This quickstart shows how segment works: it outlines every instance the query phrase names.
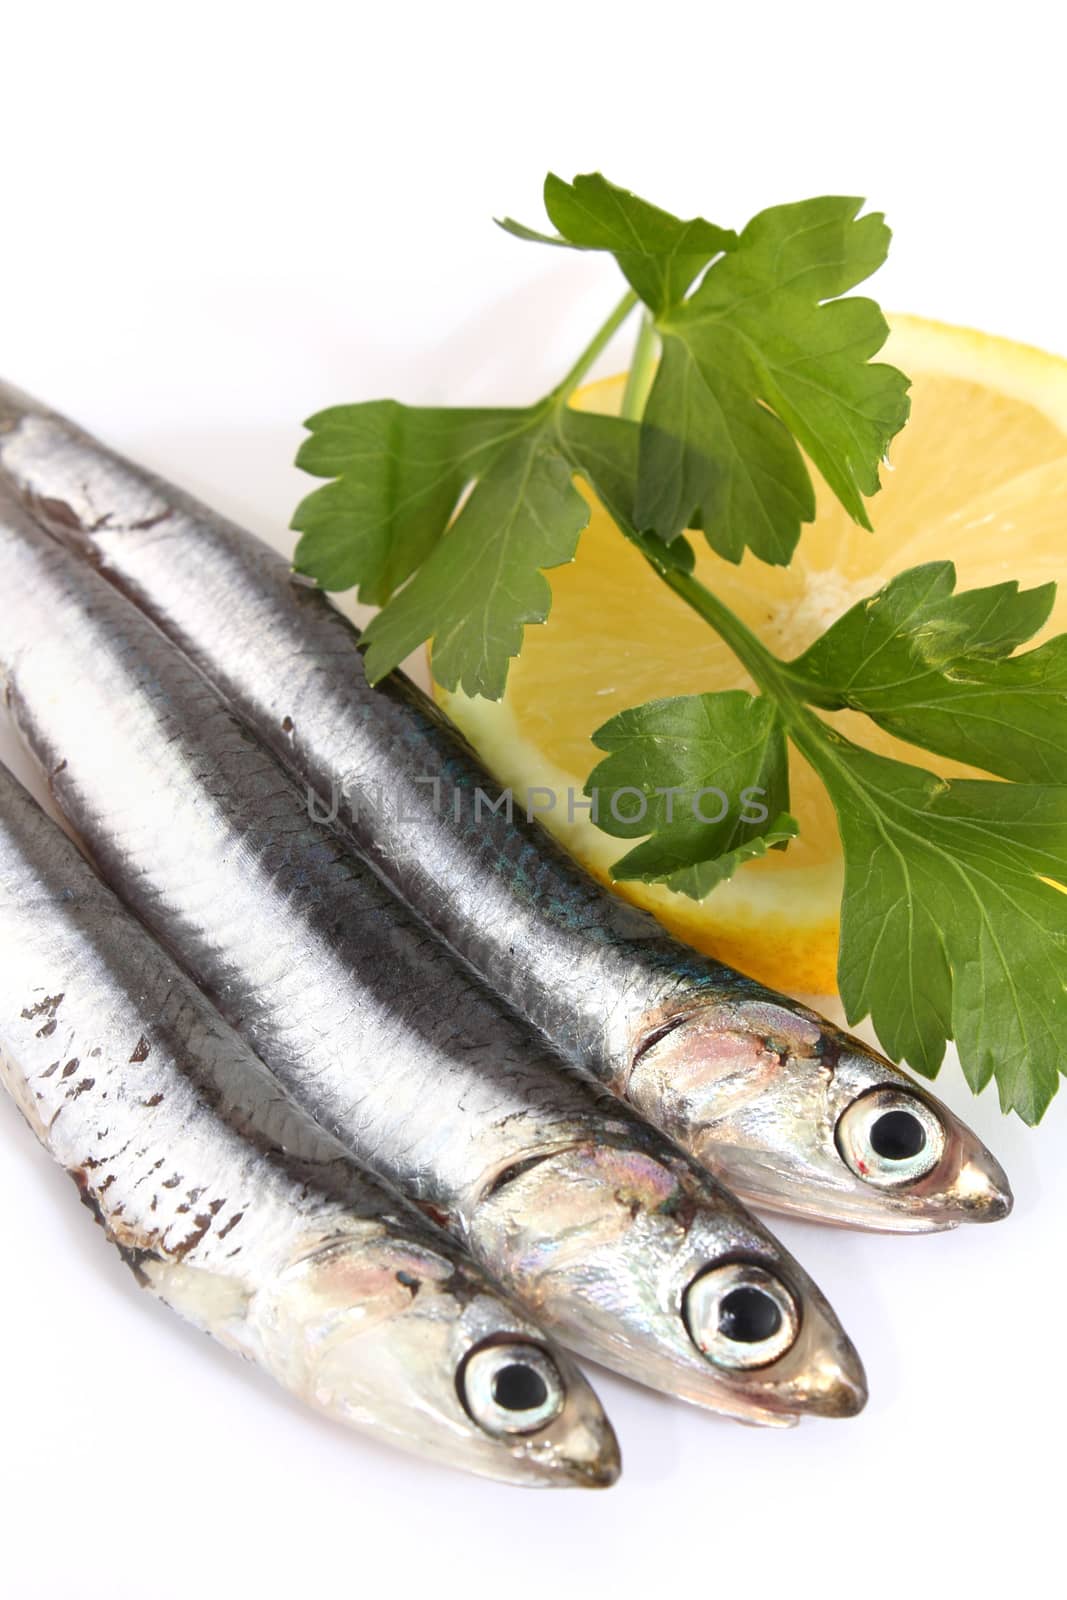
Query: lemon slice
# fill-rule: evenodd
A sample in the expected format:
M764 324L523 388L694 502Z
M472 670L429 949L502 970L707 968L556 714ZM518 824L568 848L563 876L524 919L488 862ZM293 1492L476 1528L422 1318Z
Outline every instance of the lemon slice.
M906 567L948 557L957 564L960 588L1017 578L1026 586L1061 577L1067 483L1067 362L1012 342L910 317L896 317L883 357L913 377L911 420L894 445L881 492L870 504L875 534L857 528L827 490L818 484L818 512L788 569L770 567L748 556L737 567L717 558L696 535L697 573L779 656L794 657L848 607ZM521 795L531 785L578 793L601 755L590 740L594 729L625 708L662 696L753 686L731 652L708 627L659 581L595 503L575 561L550 573L554 604L547 624L527 629L522 654L511 666L506 696L499 704L437 689L439 700L500 780ZM801 758L791 751L792 809L800 824L800 837L789 849L750 863L698 903L656 885L619 884L616 891L648 909L687 942L787 992L827 995L834 993L842 867L836 824L827 794ZM603 880L630 842L612 839L562 801L542 819L584 865ZM857 742L952 776L971 770L897 742L857 713L841 713L830 719ZM588 410L617 411L624 381L618 377L586 388L578 403ZM1067 629L1066 590L1046 632Z

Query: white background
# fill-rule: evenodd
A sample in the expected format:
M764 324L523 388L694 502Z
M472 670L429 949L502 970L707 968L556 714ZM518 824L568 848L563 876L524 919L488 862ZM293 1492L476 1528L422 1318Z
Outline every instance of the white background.
M286 545L285 525L303 486L290 466L303 416L327 403L391 393L413 401L530 399L558 374L619 292L610 265L517 244L489 224L502 211L538 223L542 175L596 169L673 209L738 225L763 205L825 191L862 194L888 213L897 241L876 289L883 303L1064 350L1062 55L1045 6L675 5L380 6L78 5L25 4L5 7L0 42L4 240L0 277L0 354L3 373ZM156 1597L581 1594L1062 1594L1062 1544L1067 1094L1036 1135L1002 1120L989 1096L975 1105L950 1069L940 1087L1002 1156L1016 1186L1017 1212L1002 1226L925 1239L867 1237L788 1223L779 1230L829 1292L868 1362L872 1401L861 1419L764 1434L704 1416L605 1376L598 1384L623 1439L625 1478L611 1494L527 1495L426 1467L324 1425L143 1297L5 1101L0 1107L0 1526L0 1587L11 1596Z

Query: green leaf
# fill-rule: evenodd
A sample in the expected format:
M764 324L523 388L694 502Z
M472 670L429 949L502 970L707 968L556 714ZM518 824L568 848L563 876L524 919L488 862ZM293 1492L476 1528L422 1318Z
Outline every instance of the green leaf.
M635 424L624 419L596 413L585 413L567 409L560 416L560 438L569 458L623 534L660 570L692 572L695 565L695 555L686 538L677 538L668 545L656 536L639 532L633 520L633 500L636 478L639 432Z
M863 750L828 730L802 747L828 789L838 816L845 857L839 983L846 1014L852 1023L868 1013L887 1052L931 1077L938 1071L947 1039L956 1039L967 1080L976 1092L995 1076L1003 1109L1016 1111L1027 1123L1037 1123L1056 1091L1067 1024L1067 896L1056 884L1067 882L1067 787L947 780Z
M368 604L383 604L422 563L440 536L464 487L476 476L484 457L528 424L522 411L418 409L387 400L330 408L308 419L310 434L297 455L297 465L311 475L336 480L304 497L293 516L292 527L301 533L294 558L295 570L313 577L326 590L343 590L358 586L358 598Z
M499 224L512 234L527 241L612 253L634 290L654 311L663 311L681 299L692 282L716 255L737 245L737 234L699 218L683 221L595 174L579 175L570 184L550 173L544 185L545 209L560 233L553 238L506 218Z
M711 547L726 560L739 563L747 548L768 564L787 565L792 556L802 523L814 519L815 494L801 455L785 425L724 374L713 371L707 381L682 341L667 341L644 415L640 442L640 472L636 515L641 525L657 530L663 541L672 542L690 525L702 528Z
M1019 782L1067 783L1067 635L1019 657L1009 653L1036 633L1048 619L1056 590L1051 583L1022 593L1014 581L956 594L954 564L944 561L910 569L846 613L789 668L806 699L827 709L858 709L898 738Z
M591 773L585 792L596 797L598 826L616 838L648 838L612 865L613 877L659 882L699 900L745 860L786 844L796 833L796 824L788 814L788 772L784 735L773 704L738 690L652 701L617 715L593 734L595 744L609 754Z
M520 651L524 625L546 620L552 595L541 570L572 560L579 535L590 517L587 503L572 484L572 465L543 429L533 429L497 454L461 509L453 525L440 538L406 587L370 623L363 634L368 681L375 684L427 638L433 641L434 676L447 687L495 699L503 694L510 658Z
M520 238L613 254L627 279L654 314L663 354L644 414L634 521L667 544L688 527L702 528L713 549L734 562L748 549L770 563L787 564L804 523L814 517L814 494L802 449L856 522L870 528L865 499L879 489L879 463L908 415L907 381L899 371L870 361L886 339L888 327L872 300L840 297L871 274L885 258L890 236L881 214L858 215L863 201L845 197L824 197L762 211L738 236L699 217L685 222L593 173L566 182L550 173L545 185L545 208L559 232L554 238L508 220L501 224Z
M617 882L632 879L664 883L669 888L694 900L704 899L716 886L732 877L738 868L748 861L760 858L772 849L783 849L797 836L798 828L795 818L782 812L765 825L763 831L739 842L736 847L719 855L703 858L706 847L702 841L681 839L663 842L661 846L648 843L637 846L612 866L612 876ZM687 859L691 853L703 857L692 864Z
M814 507L799 444L856 522L871 527L863 499L879 489L879 463L908 415L907 380L892 367L870 363L888 334L886 322L872 300L836 298L874 271L885 257L890 235L880 214L857 218L861 200L827 197L769 209L748 223L736 247L713 262L690 297L656 317L664 355L646 409L636 508L637 522L668 540L695 520L718 552L737 560L736 516L740 516L744 542L765 559L786 561ZM677 492L664 490L672 450L684 473Z
M575 471L585 476L635 542L673 569L693 565L683 540L671 553L636 532L631 519L637 456L637 425L619 419L571 412L553 398L525 410L442 410L406 407L391 401L338 407L313 417L297 463L307 471L335 479L303 500L293 520L301 531L294 566L330 589L358 586L359 599L384 606L364 631L368 680L375 684L427 639L433 641L435 675L448 687L497 699L503 693L510 658L520 650L524 625L545 621L552 598L542 570L571 560L589 512L571 479Z

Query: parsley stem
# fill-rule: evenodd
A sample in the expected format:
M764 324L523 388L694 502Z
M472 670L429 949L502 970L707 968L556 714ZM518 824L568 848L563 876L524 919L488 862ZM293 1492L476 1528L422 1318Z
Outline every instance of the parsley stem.
M642 318L640 328L634 349L621 407L621 417L633 421L639 421L643 414L654 375L657 338L652 318L646 312Z
M727 644L745 667L760 689L774 696L783 719L793 732L811 716L790 682L788 665L773 655L730 608L699 580L688 573L662 567L650 562L661 579L710 625Z
M557 405L563 405L578 386L600 354L637 304L639 298L632 290L623 297L583 351L561 382L553 389L549 398Z
M657 566L650 563L665 582L722 637L759 685L776 693L780 692L777 669L780 664L734 612L701 582L689 573Z
M820 759L827 756L825 726L797 693L787 664L773 655L730 608L699 580L688 573L662 567L649 560L658 576L714 629L743 664L759 688L773 699L791 739L817 770L821 772Z

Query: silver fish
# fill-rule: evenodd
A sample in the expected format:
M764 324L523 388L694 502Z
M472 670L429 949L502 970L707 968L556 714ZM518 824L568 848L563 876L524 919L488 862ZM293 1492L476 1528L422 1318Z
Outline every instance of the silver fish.
M103 873L314 1117L366 1164L417 1202L572 1347L644 1383L750 1421L779 1422L805 1412L852 1415L866 1398L861 1363L819 1291L777 1242L726 1192L634 1113L561 1064L490 996L329 831L308 819L304 797L192 666L137 610L12 506L0 514L0 593L19 596L0 621L0 669L10 710L49 780L52 793Z
M990 1152L942 1103L877 1052L795 1002L679 944L652 919L598 886L535 822L504 814L498 787L426 696L400 674L369 690L354 629L320 595L296 584L285 561L262 543L170 485L108 451L69 422L0 385L0 463L40 519L135 601L208 675L255 734L335 811L337 826L397 895L569 1059L630 1103L744 1198L771 1208L858 1227L920 1232L1004 1217L1013 1204L1008 1179Z
M0 767L0 1076L42 1144L66 1171L143 1286L226 1347L253 1361L307 1404L341 1422L439 1462L526 1486L609 1485L620 1471L616 1440L594 1394L568 1357L418 1214L372 1180L272 1082L260 1062L103 885L60 831Z

